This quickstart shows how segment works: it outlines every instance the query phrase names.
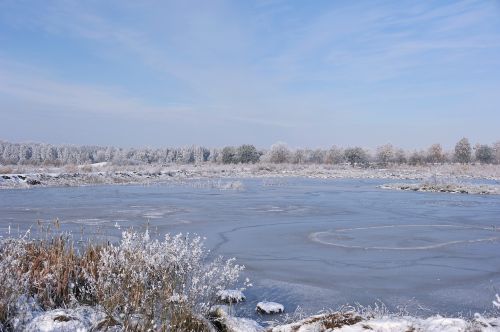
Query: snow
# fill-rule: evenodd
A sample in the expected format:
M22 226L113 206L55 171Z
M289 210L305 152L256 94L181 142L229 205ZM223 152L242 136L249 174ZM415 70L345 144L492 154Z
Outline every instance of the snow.
M228 303L236 303L244 301L246 298L242 291L238 290L222 290L217 293L218 298L222 301Z
M496 185L481 185L467 184L445 183L430 184L426 182L422 182L424 183L414 184L403 183L385 184L379 187L385 189L401 190L410 191L433 192L459 193L464 194L488 194L492 195L496 194L500 194L500 186Z
M243 332L262 332L266 331L264 327L260 326L256 321L246 318L228 316L225 321L227 327L226 331Z
M281 304L275 302L261 301L263 302L258 302L256 306L256 310L259 312L267 314L272 314L284 312L284 306Z
M75 309L56 309L44 312L37 312L34 318L29 323L24 326L18 326L17 330L22 330L28 332L46 332L85 331L89 331L101 320L105 317L104 313L98 311L94 308L83 306Z
M448 318L437 315L426 318L421 318L409 316L383 316L371 318L365 318L353 324L348 322L344 325L337 328L326 328L321 319L329 316L327 315L313 316L295 323L277 326L272 328L272 332L327 332L331 331L348 332L364 332L368 331L379 332L395 332L408 331L431 332L487 332L500 331L500 318L484 318L476 313L475 319L470 321L460 318Z
M230 309L225 305L218 305L213 308L212 314L216 319L223 327L222 331L223 330L229 332L264 332L266 329L260 325L255 321L251 319L239 317L232 316L229 312Z

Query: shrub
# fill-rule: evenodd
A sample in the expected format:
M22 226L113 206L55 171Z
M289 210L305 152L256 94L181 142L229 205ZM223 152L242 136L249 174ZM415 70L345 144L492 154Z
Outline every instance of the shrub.
M234 264L234 259L225 260L219 257L209 261L201 237L191 237L180 234L175 236L166 235L163 241L150 239L148 232L142 234L126 231L118 245L93 246L89 244L79 252L68 237L56 237L48 241L3 240L0 244L0 324L8 328L12 317L16 316L16 303L23 294L35 300L45 309L61 308L80 304L97 305L105 310L107 317L105 326L120 325L126 330L135 330L139 324L141 330L198 331L209 330L208 313L217 300L217 293L233 284L244 267Z
M203 247L203 240L199 237L190 238L181 234L174 236L166 235L164 241L150 240L148 233L142 234L125 232L120 244L116 246L112 245L103 248L98 268L99 277L95 284L99 302L114 319L126 326L131 317L138 314L145 317L145 321L164 327L171 322L179 324L187 317L206 317L217 298L217 293L229 286L237 280L242 267L234 264L234 259L224 260L220 257L211 262L206 263L207 253Z

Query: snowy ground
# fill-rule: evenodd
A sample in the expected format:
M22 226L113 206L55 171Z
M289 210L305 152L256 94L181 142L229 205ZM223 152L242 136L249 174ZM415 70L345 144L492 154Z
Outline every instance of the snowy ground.
M254 177L271 178L299 177L314 178L347 178L421 180L432 178L450 177L460 179L486 179L494 181L500 180L500 165L463 165L457 164L422 166L395 165L387 168L359 168L346 165L305 165L283 164L218 165L210 164L188 165L144 166L133 166L123 167L100 163L98 164L58 168L38 168L25 166L11 167L12 171L8 174L0 174L0 188L27 188L39 186L70 186L112 184L148 184L191 179L248 178ZM238 189L238 185L229 185L226 189ZM216 182L211 186L218 186Z
M402 331L427 332L487 332L500 331L500 318L490 317L484 317L477 313L473 319L467 320L462 318L444 317L438 315L424 318L410 316L375 313L337 312L316 315L285 324L279 324L271 322L265 326L251 319L231 316L226 309L221 308L216 310L217 316L216 321L221 323L222 329L229 332L324 332L332 331L355 332L375 331L380 332L398 332ZM16 325L14 331L39 332L88 331L124 331L119 325L109 327L104 325L105 313L98 308L85 306L72 309L56 309L44 312L38 309L23 313Z
M382 185L380 188L385 189L401 190L410 191L434 192L458 193L463 194L478 194L482 195L489 194L500 194L500 185L487 185L469 184L447 183L433 183L423 182L421 183L395 183Z

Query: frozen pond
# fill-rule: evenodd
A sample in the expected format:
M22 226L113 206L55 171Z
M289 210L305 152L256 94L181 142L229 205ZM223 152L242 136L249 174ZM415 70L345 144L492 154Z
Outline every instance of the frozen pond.
M206 188L206 181L194 181L181 185L71 187L0 191L0 234L6 236L10 225L11 233L23 232L39 220L59 219L64 229L118 239L120 230L131 226L144 228L148 221L153 231L174 233L183 232L197 233L207 237L207 245L214 253L236 258L247 267L246 273L255 285L247 292L248 303L239 309L250 315L259 299L284 303L287 311L293 311L297 305L311 312L348 303L372 304L379 299L391 308L408 305L410 311L422 314L440 313L449 314L491 311L494 294L500 292L500 195L489 196L392 191L375 188L389 180L242 179L244 189L239 191Z

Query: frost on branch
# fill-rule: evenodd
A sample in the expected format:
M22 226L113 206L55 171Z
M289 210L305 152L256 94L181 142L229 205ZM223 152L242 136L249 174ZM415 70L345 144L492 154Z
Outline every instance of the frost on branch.
M211 308L217 301L217 294L236 282L243 267L235 264L234 259L224 260L221 256L210 261L201 237L178 234L174 236L166 235L163 240L151 239L148 233L137 233L125 231L119 244L89 245L83 248L75 247L71 239L63 236L44 241L38 240L14 239L0 240L0 325L10 329L22 330L39 314L63 308L70 309L88 305L103 313L103 319L99 323L100 328L119 326L126 330L142 330L201 331L210 330L210 324L206 319ZM60 315L56 316L79 325L83 320ZM31 310L19 300L26 299L26 303L34 302ZM49 315L39 321L54 320Z
M493 305L498 309L500 309L500 295L496 294L496 300L493 301Z
M207 252L203 246L203 239L180 234L174 236L166 235L163 241L150 239L148 233L143 234L124 232L121 243L116 246L111 245L102 249L99 267L99 277L95 284L99 301L114 320L121 320L124 325L132 315L140 314L148 319L144 321L162 324L167 320L172 325L180 324L190 317L206 317L211 307L216 303L218 292L235 283L244 267L234 264L234 259L224 260L221 256L212 261L207 261Z

